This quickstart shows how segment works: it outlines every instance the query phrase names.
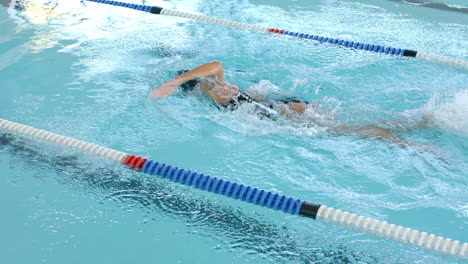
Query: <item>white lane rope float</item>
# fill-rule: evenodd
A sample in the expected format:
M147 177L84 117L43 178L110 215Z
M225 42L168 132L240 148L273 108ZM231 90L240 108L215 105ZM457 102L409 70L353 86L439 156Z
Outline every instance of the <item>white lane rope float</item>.
M188 186L222 195L276 210L280 210L288 214L304 216L322 222L340 226L353 231L362 232L398 242L411 245L438 253L444 254L463 259L467 259L468 244L459 241L396 225L370 218L361 216L315 203L308 202L237 183L175 167L118 151L35 128L6 120L0 118L0 131L7 133L69 148L80 152L125 165L131 169Z
M321 43L353 49L404 57L411 57L460 69L468 70L468 61L444 56L428 54L413 50L389 47L378 45L369 44L335 38L324 37L311 34L307 34L258 26L249 24L226 20L175 10L167 9L155 6L150 6L126 3L117 1L99 0L84 0L87 1L105 4L109 5L129 8L158 15L163 15L186 18L239 29L244 29L256 32L265 33L269 33L283 35L316 41Z

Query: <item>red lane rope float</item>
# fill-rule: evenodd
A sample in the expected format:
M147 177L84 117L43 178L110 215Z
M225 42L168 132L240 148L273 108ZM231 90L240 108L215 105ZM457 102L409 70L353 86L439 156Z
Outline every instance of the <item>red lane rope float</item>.
M147 159L138 156L130 155L129 155L121 162L125 165L136 171L140 171L143 166L147 160Z

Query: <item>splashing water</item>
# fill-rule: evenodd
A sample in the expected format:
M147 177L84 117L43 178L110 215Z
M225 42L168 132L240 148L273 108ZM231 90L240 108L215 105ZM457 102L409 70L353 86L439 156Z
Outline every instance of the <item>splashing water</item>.
M452 96L447 97L437 94L431 97L427 104L422 109L427 116L432 117L433 122L438 126L444 130L452 133L464 136L468 136L468 90L463 90L456 93Z

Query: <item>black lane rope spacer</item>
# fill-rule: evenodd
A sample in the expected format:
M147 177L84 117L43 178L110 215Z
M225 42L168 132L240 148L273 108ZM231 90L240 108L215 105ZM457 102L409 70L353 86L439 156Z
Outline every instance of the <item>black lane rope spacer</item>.
M299 214L303 216L311 218L315 220L319 209L321 206L322 205L308 202L304 202Z
M155 6L154 6L152 7L151 8L150 13L155 14L160 14L163 8Z
M417 53L417 51L411 50L405 50L403 54L403 56L412 57L416 57Z

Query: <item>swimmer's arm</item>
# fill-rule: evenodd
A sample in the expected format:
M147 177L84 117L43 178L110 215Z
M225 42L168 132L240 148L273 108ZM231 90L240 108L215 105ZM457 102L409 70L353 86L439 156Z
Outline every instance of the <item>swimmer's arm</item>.
M158 98L163 99L175 92L178 86L186 82L197 78L204 77L209 77L213 78L218 82L224 82L224 71L223 67L221 63L217 61L213 61L199 66L183 74L182 74L171 80L166 82L151 92L150 97L151 99Z
M203 92L207 94L215 101L222 104L229 103L238 93L239 88L236 86L226 81L224 77L224 71L223 67L221 63L217 61L213 61L202 65L186 73L175 78L175 80L188 81L194 79L198 77L204 77L200 82L200 88Z
M211 77L216 79L217 81L222 82L224 81L224 70L222 64L218 61L211 61L213 62L206 63L195 68L187 72L176 77L174 80L177 80L181 84L188 81L198 78L203 77Z

